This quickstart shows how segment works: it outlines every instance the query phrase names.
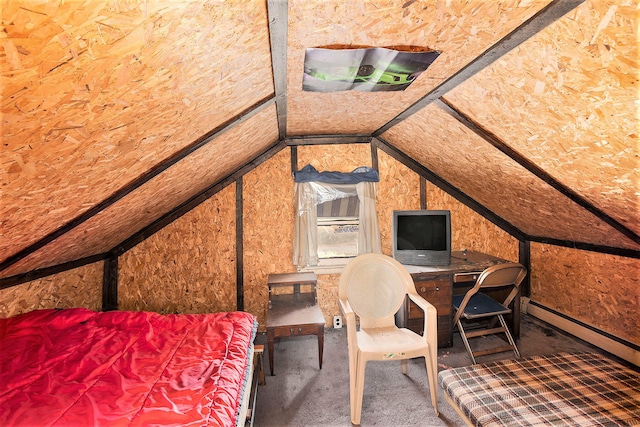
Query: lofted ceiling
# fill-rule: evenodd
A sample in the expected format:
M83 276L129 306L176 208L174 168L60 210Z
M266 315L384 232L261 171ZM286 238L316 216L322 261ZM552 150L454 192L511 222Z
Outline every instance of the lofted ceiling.
M79 261L92 261L127 247L187 210L283 148L300 143L339 141L369 142L400 159L519 238L639 257L640 251L638 136L638 23L640 11L633 0L482 1L478 0L187 0L122 0L104 1L1 0L2 127L0 229L0 280ZM363 46L424 46L442 52L438 59L403 92L303 92L302 81L305 48L340 44Z

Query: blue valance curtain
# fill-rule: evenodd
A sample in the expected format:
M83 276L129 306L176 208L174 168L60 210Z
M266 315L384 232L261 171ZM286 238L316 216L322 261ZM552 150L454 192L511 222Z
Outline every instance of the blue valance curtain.
M309 164L308 164L299 171L293 173L295 182L321 182L335 184L356 184L360 182L379 182L379 174L377 170L367 167L359 167L351 172L343 172L327 171L319 172L316 168Z

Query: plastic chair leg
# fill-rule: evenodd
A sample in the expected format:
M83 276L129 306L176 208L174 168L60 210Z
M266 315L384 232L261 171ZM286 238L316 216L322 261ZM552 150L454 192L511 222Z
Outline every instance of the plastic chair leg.
M358 352L356 352L355 357L356 361L352 360L352 356L350 354L349 367L349 375L350 389L349 393L350 401L350 416L353 421L355 412L355 395L357 387L357 371L356 367L359 356Z
M438 403L438 396L437 373L437 360L433 360L429 352L425 357L425 361L430 394L432 403L436 416L439 416Z
M403 374L406 375L408 374L408 360L406 359L402 359L400 362L402 375Z
M352 408L351 420L353 424L358 425L360 424L361 413L362 411L363 396L366 362L363 357L357 360L356 375L356 388L354 397L355 399L355 406L356 407Z

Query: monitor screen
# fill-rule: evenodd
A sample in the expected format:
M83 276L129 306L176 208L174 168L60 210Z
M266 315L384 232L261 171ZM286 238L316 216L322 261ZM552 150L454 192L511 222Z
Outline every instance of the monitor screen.
M398 215L397 242L397 249L404 250L430 250L443 251L447 250L447 230L446 223L447 219L445 215L426 215L422 216L414 215Z

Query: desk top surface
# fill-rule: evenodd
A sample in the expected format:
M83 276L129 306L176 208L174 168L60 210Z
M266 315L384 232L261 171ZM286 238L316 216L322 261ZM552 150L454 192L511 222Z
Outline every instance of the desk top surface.
M272 327L307 324L325 324L325 319L319 306L315 301L314 294L304 293L296 295L290 294L280 295L273 297L272 306L268 309L267 320L267 327Z
M479 252L473 251L452 251L450 264L441 266L428 266L404 265L407 270L412 274L423 273L448 273L478 271L482 271L487 268L495 265L512 262L508 260L503 259Z

